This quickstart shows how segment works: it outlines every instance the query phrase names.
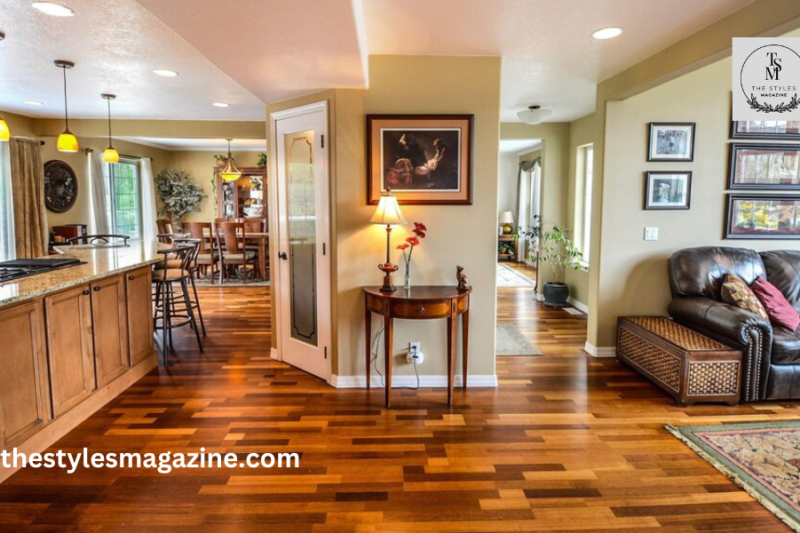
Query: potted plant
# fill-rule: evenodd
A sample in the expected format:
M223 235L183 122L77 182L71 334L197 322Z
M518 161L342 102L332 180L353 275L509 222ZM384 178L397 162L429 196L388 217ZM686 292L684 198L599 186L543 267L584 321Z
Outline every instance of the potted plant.
M532 222L534 225L527 230L524 230L520 227L519 235L524 241L528 243L527 252L527 263L536 265L539 252L539 246L541 227L541 219L539 215L534 215Z
M565 275L567 270L580 270L582 253L577 249L569 235L569 230L557 226L553 227L542 234L540 253L540 259L549 263L553 274L553 280L545 283L543 289L545 304L556 307L566 306L570 293L569 287L565 282Z
M157 192L162 202L162 206L159 212L159 216L168 216L177 227L180 223L185 214L200 212L202 200L206 198L206 194L194 181L188 172L168 169L159 173L155 178Z

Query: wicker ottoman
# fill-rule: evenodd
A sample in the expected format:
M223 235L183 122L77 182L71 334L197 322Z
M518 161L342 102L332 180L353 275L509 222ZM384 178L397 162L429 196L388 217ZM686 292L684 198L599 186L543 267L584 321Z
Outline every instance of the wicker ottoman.
M674 397L680 406L689 405L698 402L723 402L733 405L739 403L742 353L663 317L620 317L618 323L617 357L632 367Z

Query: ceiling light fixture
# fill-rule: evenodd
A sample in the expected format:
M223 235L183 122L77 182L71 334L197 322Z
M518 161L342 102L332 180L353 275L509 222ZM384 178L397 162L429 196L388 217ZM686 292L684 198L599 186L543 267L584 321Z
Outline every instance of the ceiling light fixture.
M74 11L70 8L66 6L52 2L48 2L36 1L31 4L33 8L48 15L62 17L70 17L74 15Z
M103 161L109 163L118 163L120 159L119 153L113 148L111 130L111 111L110 106L111 100L115 99L117 95L109 94L101 94L101 97L107 101L108 113L108 133L109 145L105 150L103 154Z
M618 27L607 27L596 30L592 34L592 38L599 40L604 40L611 39L617 37L623 33L622 29Z
M526 109L517 113L517 115L522 122L532 125L535 125L543 122L549 118L552 114L552 110L544 109L539 105L532 105Z
M215 107L222 108L227 108L231 105L230 104L221 102L215 102L211 104Z
M220 172L220 177L225 181L236 181L242 176L242 172L235 166L231 153L230 146L232 139L226 139L228 144L228 150L227 159L226 163L224 167Z
M164 77L176 77L178 76L178 72L172 70L162 69L156 69L152 71L152 72L157 75Z
M30 100L25 100L23 103L27 105L36 106L42 106L44 105L43 102L36 101Z
M57 139L57 150L60 152L74 153L78 152L79 148L78 139L69 131L68 114L67 86L66 77L66 70L74 67L75 66L73 62L62 60L57 60L53 63L63 71L64 96L65 110L65 130Z

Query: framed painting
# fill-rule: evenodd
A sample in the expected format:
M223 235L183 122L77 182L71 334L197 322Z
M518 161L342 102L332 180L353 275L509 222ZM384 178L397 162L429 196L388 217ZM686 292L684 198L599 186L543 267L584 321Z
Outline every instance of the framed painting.
M753 194L729 194L728 199L725 234L723 238L730 239L800 239L800 196L788 196Z
M645 177L645 195L644 210L688 210L690 206L692 172L688 171L647 171Z
M473 115L367 115L367 200L369 204L377 204L382 193L390 189L402 205L472 205L472 174Z
M792 144L752 144L730 143L729 150L728 189L795 190L800 188L800 145Z
M800 140L800 121L791 121L771 120L769 121L732 121L731 138L775 140Z
M694 152L695 123L660 123L650 122L649 137L648 162L693 162Z

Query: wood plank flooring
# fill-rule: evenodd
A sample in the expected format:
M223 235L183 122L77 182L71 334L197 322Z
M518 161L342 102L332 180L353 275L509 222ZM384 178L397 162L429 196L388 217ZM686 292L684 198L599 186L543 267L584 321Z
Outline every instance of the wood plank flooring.
M382 408L383 390L335 390L319 380L268 357L270 314L268 288L203 288L202 303L208 329L205 354L199 354L189 334L177 334L174 365L152 372L55 445L52 450L179 452L206 448L206 452L301 452L300 469L229 469L177 470L165 475L149 469L79 470L71 475L59 470L25 469L0 485L0 531L175 532L456 532L567 531L692 533L713 532L783 532L789 529L732 483L663 430L664 423L705 423L794 418L800 415L795 405L715 406L677 407L671 399L616 361L590 359L583 351L586 319L534 304L530 289L500 289L499 320L516 324L545 354L540 357L498 358L499 388L456 391L453 409L443 403L442 390L397 390L392 410Z

